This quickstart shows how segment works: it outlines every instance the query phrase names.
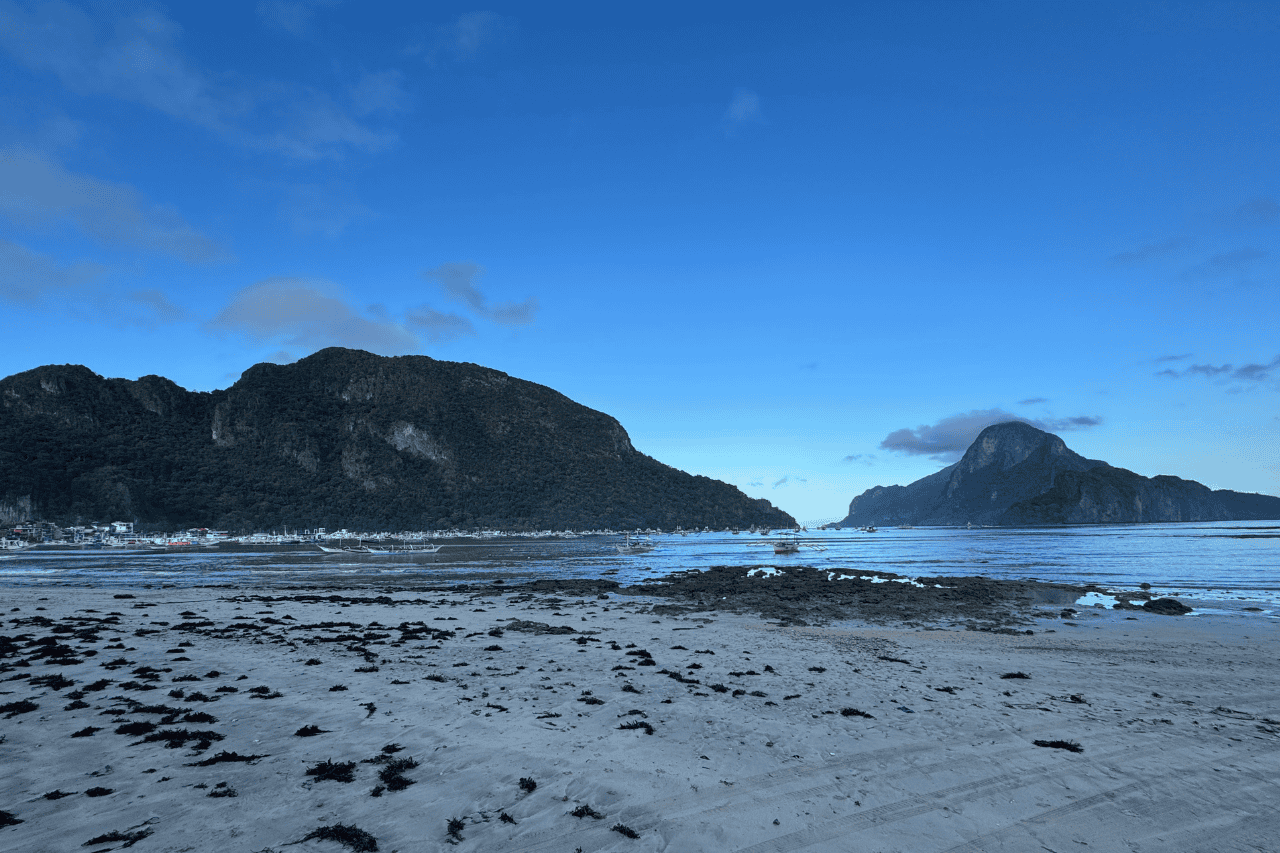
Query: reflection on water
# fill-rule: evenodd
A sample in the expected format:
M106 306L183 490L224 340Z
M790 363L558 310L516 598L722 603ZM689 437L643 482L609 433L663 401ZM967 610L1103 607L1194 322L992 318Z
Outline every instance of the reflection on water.
M1133 590L1146 581L1159 593L1194 599L1244 598L1280 605L1280 528L1266 522L1021 529L972 529L936 528L882 529L874 534L857 531L816 531L801 535L801 542L826 549L802 548L798 554L775 555L764 536L721 533L653 536L654 550L637 556L621 556L614 547L622 538L607 536L537 540L517 538L447 540L439 554L361 555L302 549L223 553L208 551L119 553L107 549L57 552L39 551L0 555L0 585L221 585L257 587L309 586L406 587L427 584L556 578L608 577L630 585L675 571L723 565L760 566L810 565L818 568L891 572L909 577L979 575L1002 579L1028 578Z

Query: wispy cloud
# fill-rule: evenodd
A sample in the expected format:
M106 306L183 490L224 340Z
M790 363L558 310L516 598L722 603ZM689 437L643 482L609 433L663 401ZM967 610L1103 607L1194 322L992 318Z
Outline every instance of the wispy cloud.
M395 70L364 73L356 83L348 87L347 94L354 110L360 115L403 112L408 109L409 95L403 86L404 74Z
M749 124L757 123L763 120L761 100L758 94L750 89L738 88L734 92L724 113L722 119L727 131L731 132Z
M129 246L176 256L190 263L212 262L228 259L228 253L219 243L190 226L171 206L150 204L132 187L70 172L60 164L43 154L17 149L0 150L0 216L25 227L46 227L57 222L68 222L102 243Z
M262 0L257 4L256 12L263 21L270 26L276 27L300 38L311 34L314 14L318 8L337 6L337 0Z
M876 454L866 454L860 453L847 455L840 461L847 464L858 463L869 466L874 465L876 458Z
M1154 374L1158 376L1173 378L1199 377L1204 378L1224 378L1254 383L1261 383L1280 376L1280 354L1266 363L1250 363L1237 367L1231 364L1193 364L1182 370L1166 369Z
M1113 254L1108 260L1114 265L1131 265L1138 264L1167 255L1190 245L1190 240L1183 237L1176 237L1148 244L1134 249Z
M772 484L772 488L775 489L785 486L792 483L807 483L807 479L805 478L794 475L785 475Z
M370 128L352 117L353 110L314 87L278 81L248 81L233 75L210 73L191 62L178 47L183 28L154 7L101 22L86 12L58 0L30 8L0 0L0 47L32 70L53 73L68 88L80 94L102 95L143 105L181 121L205 128L238 145L308 159L337 156L349 148L377 152L397 141L392 132ZM288 20L289 9L298 4L280 4L274 7Z
M83 262L62 266L45 256L0 238L0 301L12 305L31 307L41 304L48 297L86 283L100 276L106 270L98 264Z
M1043 397L1033 397L1018 401L1018 405L1035 405L1048 402L1048 399Z
M143 325L150 326L165 325L180 322L189 318L189 312L184 308L175 304L161 291L153 289L131 291L125 296L129 302L143 309L145 313L136 321Z
M521 302L507 302L491 305L475 283L484 272L484 268L472 262L450 262L422 272L423 277L438 284L449 299L462 303L477 315L500 325L527 325L533 322L538 306L537 297L531 297Z
M278 277L264 280L238 291L227 306L205 325L213 333L236 333L258 342L276 342L295 349L313 351L332 345L366 350L383 355L401 355L416 352L420 346L417 336L404 325L387 319L369 319L346 302L334 284L306 279Z
M444 59L463 61L473 59L488 47L499 44L512 34L517 26L514 19L490 11L480 10L462 14L448 24L431 27L424 36L406 52L412 55L420 55L430 64Z
M1243 204L1227 217L1228 224L1234 227L1243 229L1269 225L1280 220L1280 205L1273 199L1264 197L1251 200Z
M1185 280L1196 280L1217 279L1246 274L1254 263L1268 256L1268 252L1252 247L1246 247L1235 250L1216 254L1182 272Z
M1187 353L1185 354L1172 354L1159 356L1154 359L1155 363L1161 364L1166 363L1171 363L1185 360L1191 357L1192 353Z
M278 208L279 215L297 235L319 235L333 239L339 237L353 221L374 216L374 212L358 200L351 188L342 186L301 183L287 186Z
M430 343L448 343L458 339L476 334L475 329L470 320L457 314L441 312L428 306L424 305L409 312L406 317L408 323L425 334Z
M1048 432L1056 432L1085 429L1102 424L1102 418L1097 416L1079 416L1060 418L1026 418L998 408L983 410L975 410L946 417L934 424L894 430L878 445L884 450L933 458L938 461L951 462L959 458L983 429L994 424L1016 421L1025 423Z

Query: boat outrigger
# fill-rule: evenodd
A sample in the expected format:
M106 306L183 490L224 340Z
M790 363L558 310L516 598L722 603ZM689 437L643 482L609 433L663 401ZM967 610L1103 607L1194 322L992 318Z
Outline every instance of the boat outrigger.
M616 550L621 554L626 555L630 555L646 553L652 550L656 547L651 541L633 540L628 533L625 543L615 545Z
M775 555L781 555L798 553L802 547L818 551L825 551L827 547L815 543L801 541L795 532L781 533L778 538L766 542L750 543L754 545L772 545Z

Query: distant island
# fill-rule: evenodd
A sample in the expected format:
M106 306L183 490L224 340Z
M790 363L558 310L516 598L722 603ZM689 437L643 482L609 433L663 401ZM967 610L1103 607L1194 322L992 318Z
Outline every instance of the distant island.
M1280 497L1210 489L1200 483L1171 476L1145 477L1102 461L1086 459L1068 448L1061 438L1021 422L1009 422L986 427L958 462L906 486L875 486L852 500L847 517L833 527L858 527L880 525L990 525L1005 526L1280 519Z
M44 366L0 380L0 524L39 518L68 523L96 520L132 520L141 528L170 530L199 526L238 530L319 527L394 531L484 527L504 530L793 527L792 516L723 482L678 471L636 450L621 424L550 389L479 365L435 360L426 356L382 357L358 350L329 348L289 365L257 364L226 390L193 393L158 375L132 380L103 378L82 365Z

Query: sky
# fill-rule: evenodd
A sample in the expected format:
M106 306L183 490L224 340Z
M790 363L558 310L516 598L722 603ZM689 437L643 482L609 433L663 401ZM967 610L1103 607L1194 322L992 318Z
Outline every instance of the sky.
M227 388L253 363L294 361L329 345L476 363L545 385L620 420L638 450L688 472L725 480L811 524L843 518L851 499L871 486L909 483L955 461L983 426L1016 418L1059 434L1074 451L1147 475L1174 474L1215 487L1280 495L1280 6L1272 2L1134 2L526 3L485 5L278 0L238 3L0 2L0 338L0 376L48 364L83 364L104 377L165 376L193 391Z

